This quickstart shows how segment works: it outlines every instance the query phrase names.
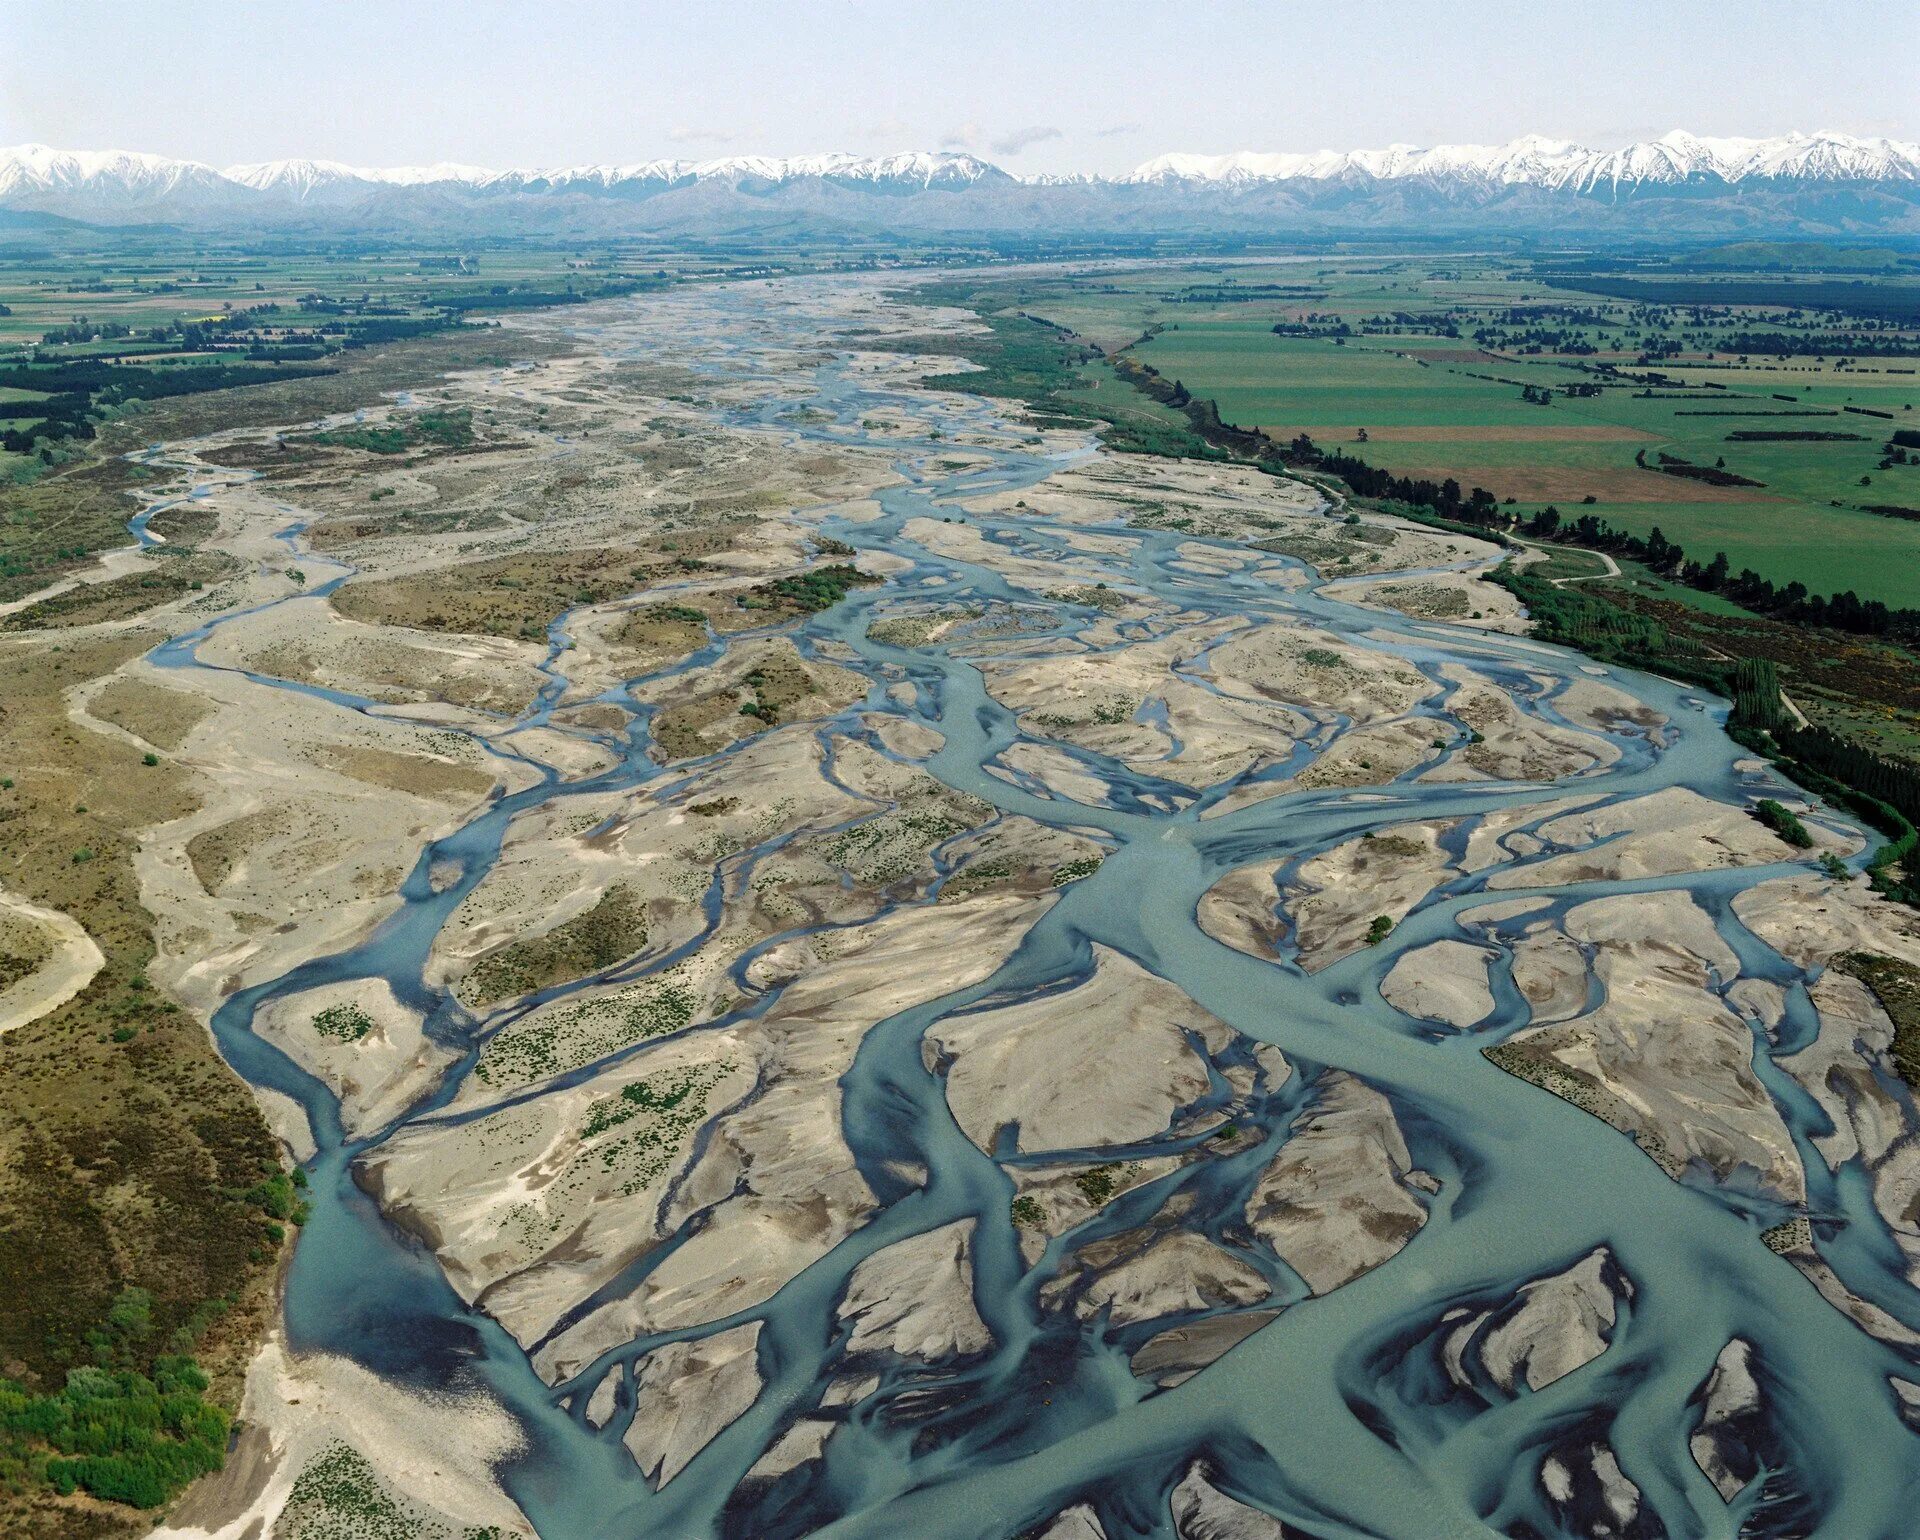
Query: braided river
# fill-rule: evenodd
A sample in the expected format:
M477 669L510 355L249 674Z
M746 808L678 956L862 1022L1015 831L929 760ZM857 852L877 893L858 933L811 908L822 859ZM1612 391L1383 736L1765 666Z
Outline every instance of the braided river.
M1818 870L1802 859L1656 876L1486 888L1485 870L1447 876L1382 940L1316 970L1224 945L1195 921L1202 895L1232 869L1263 862L1286 879L1319 853L1390 826L1506 815L1518 832L1568 784L1429 778L1431 759L1376 787L1290 787L1253 801L1244 778L1201 789L1085 747L1054 744L1107 790L1083 801L994 767L1024 727L989 691L966 635L910 647L871 638L869 625L904 596L1022 615L1022 643L1076 642L1104 616L914 539L910 521L960 517L986 541L1035 563L1095 562L1109 587L1193 619L1301 625L1409 663L1437 687L1418 710L1443 727L1462 671L1498 687L1531 719L1575 731L1555 700L1578 680L1598 680L1658 715L1660 726L1601 732L1618 753L1577 781L1603 807L1679 787L1736 807L1787 789L1724 734L1725 702L1519 637L1360 605L1311 570L1292 586L1195 565L1204 536L977 508L1104 452L1032 448L992 401L870 385L809 324L805 281L601 308L577 329L588 346L643 358L670 325L681 353L738 372L762 349L813 350L804 399L715 408L732 426L890 454L901 472L872 517L814 513L818 537L901 560L788 634L872 681L867 698L810 727L824 748L880 713L940 735L922 769L1001 813L1094 836L1108 852L1095 872L1067 885L988 978L871 1024L841 1084L842 1136L878 1206L849 1236L750 1309L628 1342L553 1385L503 1327L460 1297L429 1250L390 1223L353 1175L356 1162L406 1130L479 1115L452 1105L487 1039L535 1005L675 962L656 956L481 1012L424 981L435 936L490 871L516 818L585 795L669 795L693 768L649 755L651 707L636 707L626 730L597 734L618 763L573 780L497 733L485 752L519 758L538 775L417 852L389 915L355 944L229 996L212 1023L222 1054L246 1080L299 1102L314 1127L311 1210L286 1276L286 1329L293 1350L338 1354L411 1388L484 1387L521 1434L498 1479L545 1540L737 1535L995 1540L1038 1532L1077 1504L1106 1536L1175 1535L1168 1493L1199 1460L1220 1493L1279 1523L1230 1533L1433 1540L1492 1535L1828 1536L1856 1540L1919 1534L1920 1452L1890 1382L1920 1376L1913 1353L1866 1334L1759 1237L1788 1216L1768 1194L1690 1174L1677 1181L1623 1133L1483 1056L1530 1019L1498 926L1465 932L1459 915L1498 900L1539 899L1529 922L1602 898L1682 891L1707 914L1745 977L1779 985L1786 1005L1777 1026L1754 1025L1753 1061L1802 1155L1819 1253L1853 1294L1920 1331L1920 1300L1860 1172L1814 1153L1829 1117L1772 1059L1804 1047L1819 1030L1803 971L1740 922L1733 900L1756 883ZM1097 946L1131 959L1254 1044L1277 1045L1294 1073L1234 1113L1245 1138L1123 1193L1031 1262L1008 1215L1019 1151L983 1149L960 1130L922 1042L933 1024L983 1005L1040 1000L1089 976ZM1178 1194L1181 1226L1247 1255L1237 1221L1252 1182L1285 1144L1324 1071L1345 1071L1391 1099L1414 1164L1437 1180L1419 1229L1391 1259L1318 1295L1272 1256L1258 1256L1274 1317L1200 1372L1165 1387L1129 1368L1142 1336L1049 1306L1042 1289L1069 1251L1142 1225ZM856 1267L888 1244L970 1219L973 1298L992 1345L957 1362L885 1369L801 1472L755 1487L746 1476L798 1414L822 1403L844 1342L833 1313ZM348 1138L333 1090L251 1028L262 1006L319 984L381 978L457 1056L437 1087L385 1129ZM1540 1389L1510 1395L1460 1388L1439 1371L1433 1342L1449 1312L1495 1309L1603 1247L1631 1287L1598 1357ZM654 1490L621 1444L632 1392L602 1427L585 1417L586 1394L619 1364L753 1321L760 1392L675 1478ZM1750 1345L1765 1397L1764 1474L1727 1502L1689 1450L1716 1357L1735 1338ZM1379 986L1403 955L1462 936L1491 948L1492 1014L1460 1031L1396 1011ZM1629 1522L1542 1483L1542 1460L1579 1440L1603 1441L1639 1497ZM568 689L569 613L552 623L541 694L520 725L587 735L552 718ZM283 538L322 595L354 573L303 544L304 515L291 508ZM1179 1132L1123 1150L1047 1151L1057 1161L1182 1156L1205 1136ZM1254 778L1284 780L1337 743L1345 724L1327 713L1320 732ZM190 673L226 615L155 650L153 663ZM648 1252L577 1311L636 1287L673 1243ZM302 690L350 713L379 703L257 673L262 688ZM879 436L863 425L880 410L910 413L917 432ZM718 637L665 675L707 667L736 638ZM780 992L743 987L738 1013L766 1011ZM966 439L965 468L942 469L940 451ZM779 847L737 855L736 881ZM1844 837L1848 820L1822 807L1813 820ZM1147 635L1125 621L1096 647Z

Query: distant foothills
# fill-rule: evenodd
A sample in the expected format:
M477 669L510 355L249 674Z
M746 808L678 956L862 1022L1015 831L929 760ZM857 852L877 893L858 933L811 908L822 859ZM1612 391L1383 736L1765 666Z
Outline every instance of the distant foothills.
M1589 238L1748 234L1920 238L1920 144L1827 132L1762 139L1709 138L1680 133L1607 151L1531 135L1500 146L1459 145L1303 154L1162 155L1124 176L1016 175L968 154L919 152L885 156L753 157L503 170L453 163L373 169L316 159L216 167L129 151L66 151L33 144L0 150L0 227L54 229L61 223L382 233L775 235L841 231L961 235L1431 232L1515 231Z

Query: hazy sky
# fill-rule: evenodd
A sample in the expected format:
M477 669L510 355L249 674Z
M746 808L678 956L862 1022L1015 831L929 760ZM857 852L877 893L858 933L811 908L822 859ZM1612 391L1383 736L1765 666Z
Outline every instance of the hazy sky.
M600 0L258 0L0 0L0 142L151 150L215 163L302 156L384 165L445 159L518 166L749 153L965 148L1017 170L1122 171L1161 151L1298 150L1501 140L1534 131L1606 147L1682 127L1706 134L1758 135L1823 128L1910 138L1920 134L1920 5L1910 0L1398 0L1394 3L1023 0L605 3Z

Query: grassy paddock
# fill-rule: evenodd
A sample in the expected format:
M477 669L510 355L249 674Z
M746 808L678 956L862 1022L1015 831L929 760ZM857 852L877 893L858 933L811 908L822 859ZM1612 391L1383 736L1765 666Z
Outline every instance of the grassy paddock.
M1124 351L1217 405L1224 420L1289 438L1300 431L1389 471L1483 486L1524 515L1550 503L1643 534L1656 527L1703 559L1725 549L1733 565L1824 593L1846 589L1899 606L1920 605L1920 523L1871 511L1880 506L1920 508L1920 450L1906 464L1880 465L1893 430L1920 428L1920 371L1920 333L1913 318L1740 306L1742 275L1696 267L1686 274L1690 297L1721 284L1730 303L1696 310L1547 285L1518 261L1466 258L1316 258L1305 262L1187 263L1073 277L1044 275L1003 282L978 296L984 305L1041 316L1110 351ZM1662 455L1758 484L1728 485L1662 471ZM1876 282L1900 295L1920 285L1904 270ZM1764 337L1786 338L1786 352L1739 351Z

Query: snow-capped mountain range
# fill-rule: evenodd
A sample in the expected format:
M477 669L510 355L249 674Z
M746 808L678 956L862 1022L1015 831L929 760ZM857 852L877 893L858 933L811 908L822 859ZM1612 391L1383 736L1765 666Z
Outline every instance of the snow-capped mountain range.
M35 144L0 150L0 207L105 224L261 225L294 227L561 230L727 230L824 224L946 230L1393 227L1475 223L1591 227L1609 216L1638 225L1732 228L1796 227L1920 232L1920 143L1821 132L1766 139L1706 138L1676 131L1656 140L1604 151L1533 135L1502 145L1391 146L1377 151L1161 155L1125 176L1015 175L969 154L918 152L886 156L736 157L500 170L456 163L374 169L305 158L215 168L198 162L125 151L63 151Z
M358 167L330 160L292 159L215 168L203 163L124 151L61 151L39 144L0 149L0 206L43 207L46 197L82 197L132 206L169 199L185 192L231 190L242 203L247 192L301 203L385 188L450 188L484 193L671 188L698 181L755 182L776 185L805 180L828 180L916 189L963 187L988 177L1013 180L998 168L967 154L912 152L880 157L862 157L843 153L784 158L749 156L693 161L663 159L623 165L580 165L560 168L499 170L454 162L382 168Z
M622 165L584 165L561 168L497 170L455 163L387 168L361 168L330 161L290 160L231 166L216 175L254 190L297 202L356 187L429 187L449 184L482 192L637 189L664 189L700 180L757 181L774 185L812 178L919 188L966 185L989 175L1006 174L969 155L908 153L874 158L840 154L787 158L746 156L697 162L665 159ZM0 169L0 198L5 197L5 171Z
M1135 182L1232 182L1360 180L1390 181L1419 179L1580 191L1702 181L1735 184L1750 180L1895 182L1920 180L1920 144L1826 133L1762 139L1704 138L1677 130L1659 139L1605 152L1540 136L1527 136L1499 146L1448 145L1425 149L1407 145L1342 153L1293 154L1167 155L1147 162L1124 180Z

